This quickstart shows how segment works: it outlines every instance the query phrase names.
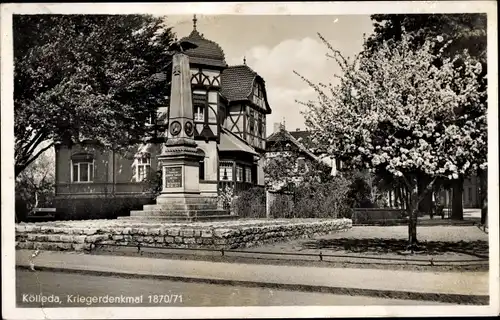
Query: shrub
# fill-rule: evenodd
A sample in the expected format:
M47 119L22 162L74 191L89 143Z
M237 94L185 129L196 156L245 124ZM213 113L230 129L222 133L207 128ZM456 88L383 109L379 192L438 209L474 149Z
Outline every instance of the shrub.
M217 199L218 206L223 209L233 211L234 208L232 207L234 200L234 187L228 186L223 187L225 188L219 188Z
M270 216L273 218L295 218L294 210L293 199L293 194L285 193L279 193L274 196L270 206Z
M149 172L143 182L145 187L144 188L144 193L149 195L150 196L154 199L156 199L160 194L162 190L162 170L158 170L154 172Z
M320 183L312 183L305 185L298 186L295 190L293 212L294 210L294 217L309 218L331 218L344 217L349 214L350 206L348 197L349 185L349 180L341 176L338 176L328 182Z

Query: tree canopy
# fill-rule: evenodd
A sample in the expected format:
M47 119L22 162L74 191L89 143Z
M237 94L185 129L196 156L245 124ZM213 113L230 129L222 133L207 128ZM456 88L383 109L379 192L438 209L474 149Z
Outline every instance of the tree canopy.
M486 63L486 48L487 46L486 29L487 15L480 13L469 13L465 14L376 14L370 17L374 22L374 32L366 41L367 48L371 51L375 51L384 41L395 42L400 41L404 30L404 32L413 36L412 41L413 45L420 46L428 39L442 37L444 41L453 40L446 49L444 55L451 56L463 52L464 49L468 50L470 55L479 59L482 63Z
M14 41L14 101L15 123L15 172L16 176L55 142L78 143L84 138L93 140L97 145L107 148L119 149L143 138L147 129L146 122L157 107L165 105L167 96L166 69L170 59L167 49L174 37L172 30L164 25L163 18L144 15L13 15Z
M411 44L412 49L422 46L427 39L439 39L444 42L451 41L441 54L446 57L458 57L465 51L470 55L482 63L482 71L478 79L480 83L479 90L486 91L487 85L487 61L486 57L487 47L487 15L483 13L468 13L466 14L377 14L370 16L374 23L374 32L366 41L366 52L375 52L386 41L393 44L401 40L403 32L412 35ZM453 181L439 180L439 186L453 186L453 203L452 218L463 219L462 194L462 188L464 176L460 175L458 179ZM485 185L486 171L481 169L476 173L481 177L481 196L483 205L482 220L487 213L484 207L486 196L486 191ZM424 204L422 202L422 208L428 208L432 199L429 194ZM476 112L471 109L463 108L459 112ZM487 96L483 94L482 103L487 104ZM459 59L455 67L461 66ZM468 118L473 118L477 115L471 114ZM485 145L484 153L488 152ZM435 63L440 64L439 58Z

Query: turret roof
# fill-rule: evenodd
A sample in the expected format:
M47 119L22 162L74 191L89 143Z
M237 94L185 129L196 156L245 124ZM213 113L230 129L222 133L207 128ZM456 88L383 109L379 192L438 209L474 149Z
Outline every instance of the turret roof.
M220 67L227 67L227 64L225 60L225 55L221 47L215 42L207 39L194 28L190 35L181 40L187 40L196 44L199 47L192 49L186 50L185 54L186 53L189 57L191 63L201 64L206 65Z

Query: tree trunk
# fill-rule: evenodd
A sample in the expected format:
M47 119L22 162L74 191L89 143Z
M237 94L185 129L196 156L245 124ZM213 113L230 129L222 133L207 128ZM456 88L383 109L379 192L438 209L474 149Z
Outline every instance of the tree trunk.
M479 170L478 176L479 180L480 197L481 213L481 223L482 225L486 225L487 221L487 193L488 189L487 180L487 170Z
M454 181L453 182L452 190L453 188L452 202L452 210L451 219L456 220L463 220L463 199L462 201L463 193L463 184L464 180L465 179L461 178Z
M430 181L429 177L425 176L423 176L418 178L418 194L420 197L423 193L424 195L423 199L419 202L418 207L418 212L423 213L431 215L432 213L432 192L426 192L426 189L430 182Z
M399 193L399 188L394 188L394 207L398 209L402 208L401 207L399 204L401 203L399 199L401 198L400 191Z
M407 189L406 188L402 188L402 192L404 204L404 208L410 212L409 210L411 210L410 201L410 195Z

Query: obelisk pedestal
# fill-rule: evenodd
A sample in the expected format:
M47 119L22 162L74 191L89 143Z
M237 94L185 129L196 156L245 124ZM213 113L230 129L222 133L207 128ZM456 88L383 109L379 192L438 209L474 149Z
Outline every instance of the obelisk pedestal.
M216 198L212 197L204 197L200 195L199 182L199 162L204 159L204 154L197 149L197 144L194 139L193 110L191 87L191 76L188 56L178 51L173 57L172 66L172 72L171 93L168 120L167 139L161 154L158 159L162 167L162 190L156 201L157 205L145 205L142 211L132 211L129 218L163 220L199 220L230 219L237 218L224 209L218 209Z

